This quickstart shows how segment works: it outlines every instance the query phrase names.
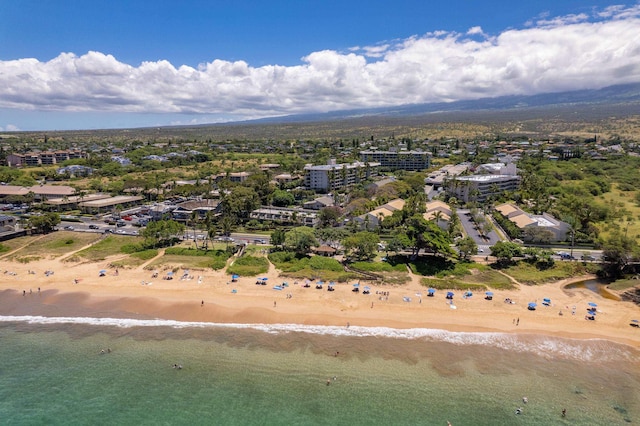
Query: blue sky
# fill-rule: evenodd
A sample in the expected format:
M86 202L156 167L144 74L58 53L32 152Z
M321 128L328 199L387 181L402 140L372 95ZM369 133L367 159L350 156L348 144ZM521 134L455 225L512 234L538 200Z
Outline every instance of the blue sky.
M542 0L523 2L497 0L399 1L294 1L194 0L172 1L0 0L0 131L127 127L216 122L330 110L472 99L482 97L603 87L612 84L640 81L640 4L606 1Z

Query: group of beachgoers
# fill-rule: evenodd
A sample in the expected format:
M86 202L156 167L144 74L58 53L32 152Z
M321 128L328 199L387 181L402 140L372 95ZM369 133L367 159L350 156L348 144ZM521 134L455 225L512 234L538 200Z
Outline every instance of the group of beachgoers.
M518 415L522 414L524 413L524 409L523 407L519 407L515 410L515 414ZM566 417L567 410L565 409L567 408L563 408L561 412L561 417ZM525 395L522 399L523 404L527 404L528 403L528 399Z

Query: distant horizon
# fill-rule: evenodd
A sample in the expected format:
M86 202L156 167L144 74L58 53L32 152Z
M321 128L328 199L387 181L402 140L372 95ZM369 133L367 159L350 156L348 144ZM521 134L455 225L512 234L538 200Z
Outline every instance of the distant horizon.
M272 2L264 5L245 0L228 3L196 0L157 2L115 0L107 5L56 0L43 4L35 0L3 5L4 24L0 30L0 88L0 132L117 129L226 124L259 119L350 110L381 108L596 89L627 83L640 83L640 2L622 6L606 0L595 0L586 5L579 1L555 2L543 0L534 4L515 5L505 0L485 0L471 4L458 0L435 6L416 0L404 0L390 7L383 0L309 3Z

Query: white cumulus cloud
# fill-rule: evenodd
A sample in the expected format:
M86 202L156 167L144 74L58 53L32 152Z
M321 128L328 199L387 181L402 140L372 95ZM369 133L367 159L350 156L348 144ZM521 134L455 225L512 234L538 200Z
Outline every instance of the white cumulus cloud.
M523 28L506 30L499 34L487 35L480 26L471 27L465 34L443 31L411 36L403 40L383 41L376 45L355 47L346 52L327 50L311 52L296 66L269 65L254 67L243 61L214 60L196 67L177 66L167 61L144 62L136 66L123 63L110 54L91 51L85 54L63 53L48 62L27 58L0 62L0 108L40 111L88 111L196 114L242 118L367 107L473 99L485 97L595 88L640 81L640 5L629 7L613 6L593 13L557 17L541 16Z

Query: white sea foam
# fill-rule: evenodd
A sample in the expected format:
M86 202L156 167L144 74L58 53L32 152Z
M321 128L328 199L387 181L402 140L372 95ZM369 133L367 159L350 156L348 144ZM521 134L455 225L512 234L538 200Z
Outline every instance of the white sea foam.
M149 320L82 317L7 316L0 316L0 322L14 322L45 325L70 324L104 326L124 328L141 327L170 327L176 329L203 328L217 329L242 329L255 330L271 334L302 333L321 335L417 340L448 343L456 345L468 345L489 346L522 353L531 353L549 358L565 358L583 361L598 361L631 360L638 356L629 348L601 339L578 340L537 335L525 335L491 332L455 332L438 329L419 328L399 329L384 327L372 327L352 326L348 327L290 324L253 324L231 323L188 322L160 319Z

